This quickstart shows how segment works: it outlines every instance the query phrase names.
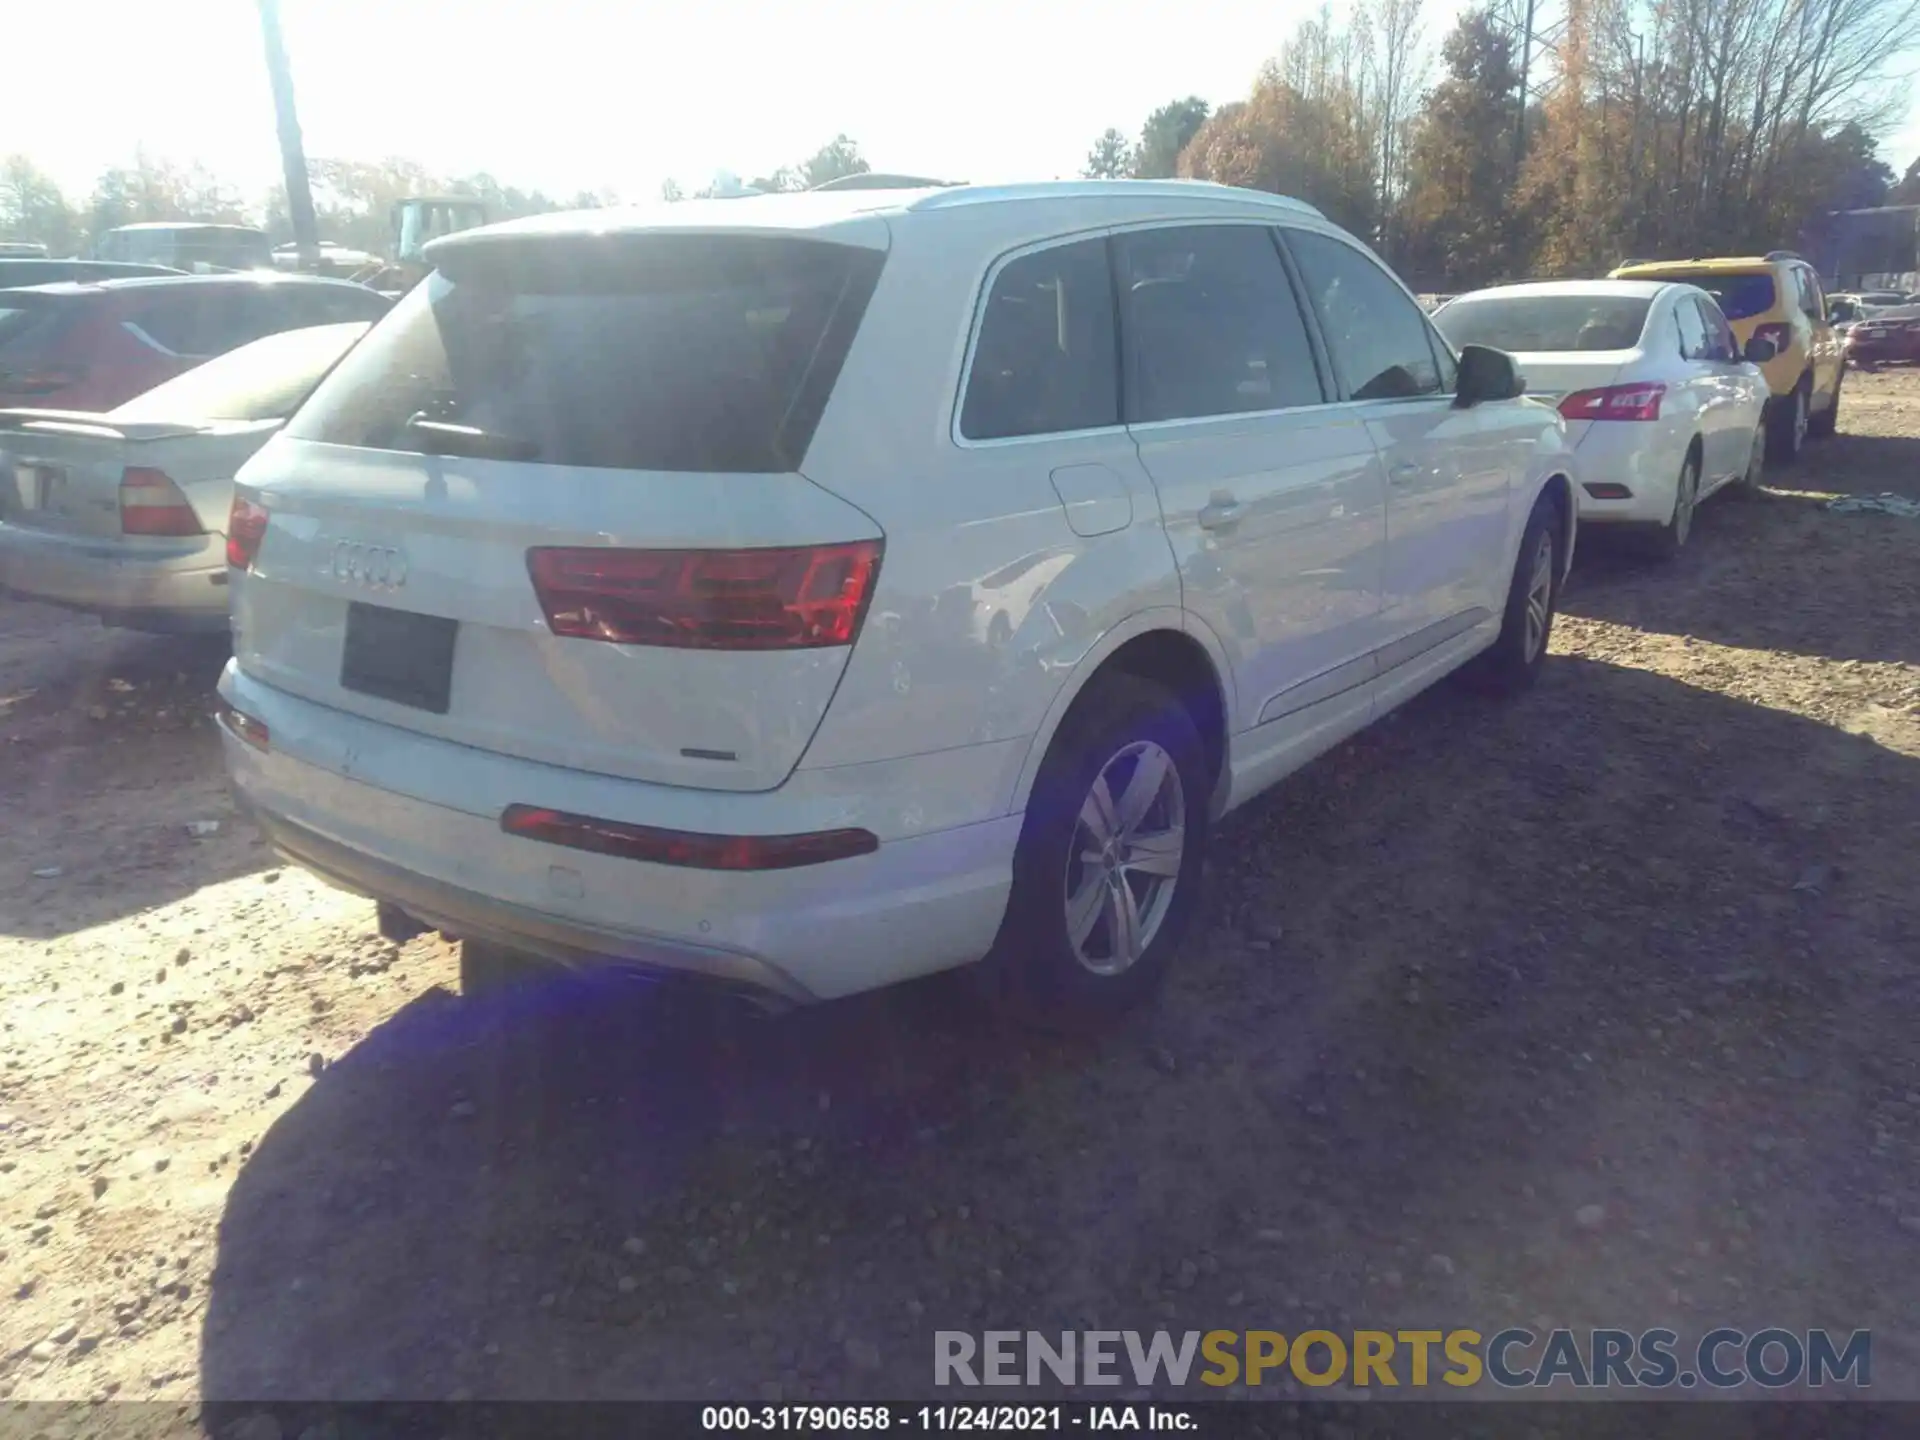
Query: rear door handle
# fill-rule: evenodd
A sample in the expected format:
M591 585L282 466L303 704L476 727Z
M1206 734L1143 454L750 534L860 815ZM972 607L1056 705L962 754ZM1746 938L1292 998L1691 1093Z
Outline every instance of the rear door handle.
M1198 512L1198 523L1204 530L1227 530L1239 522L1245 507L1230 495L1222 493L1215 496Z

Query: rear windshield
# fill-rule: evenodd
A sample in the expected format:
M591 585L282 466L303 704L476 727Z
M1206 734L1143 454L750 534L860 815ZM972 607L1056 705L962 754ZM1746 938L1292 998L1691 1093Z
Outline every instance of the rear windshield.
M1595 351L1630 349L1638 344L1651 302L1649 297L1618 295L1544 295L1468 297L1451 303L1434 316L1435 325L1456 349L1471 344L1515 352Z
M435 447L414 420L470 427L499 442L498 453L557 465L698 472L783 472L799 465L872 291L884 257L866 249L791 237L705 236L556 237L461 252L406 296L315 392L286 431L296 438L380 449L423 450Z
M367 321L304 328L273 335L232 350L157 386L114 410L117 420L184 421L208 419L247 420L279 419L290 415L352 343L369 329Z
M1721 274L1714 273L1635 274L1634 279L1663 280L1696 286L1714 297L1726 318L1731 321L1749 319L1771 310L1776 302L1776 289L1772 273L1764 272Z

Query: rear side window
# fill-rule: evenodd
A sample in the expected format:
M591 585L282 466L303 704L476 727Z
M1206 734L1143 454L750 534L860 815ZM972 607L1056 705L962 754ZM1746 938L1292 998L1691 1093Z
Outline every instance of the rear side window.
M1740 321L1761 315L1775 307L1776 289L1773 275L1768 272L1725 274L1699 274L1643 275L1636 272L1633 278L1663 280L1696 286L1713 297L1728 320Z
M981 320L961 414L961 435L971 440L985 440L1096 429L1119 424L1118 371L1111 274L1105 240L1094 239L1057 246L1018 257L1002 267L993 283Z
M1674 306L1679 335L1679 351L1682 357L1692 360L1708 359L1708 334L1704 320L1697 306L1687 297L1682 297Z
M1597 295L1489 295L1456 300L1434 316L1434 324L1456 348L1471 344L1517 353L1591 351L1631 349L1639 343L1651 301L1644 297Z
M799 466L884 263L880 252L782 236L549 237L525 244L497 243L459 253L403 299L321 384L287 429L296 438L378 449L423 450L432 442L408 422L416 418L474 428L508 454L556 465L693 472L771 472Z
M1353 246L1319 233L1289 229L1286 233L1336 363L1354 400L1408 398L1440 393L1443 384L1425 314L1376 262Z
M1723 315L1711 299L1696 297L1692 302L1697 308L1707 333L1707 347L1703 357L1713 361L1730 362L1737 358L1738 352L1734 336Z
M1811 319L1817 321L1824 317L1824 299L1817 278L1811 270L1803 267L1796 267L1795 272L1801 310Z
M1304 321L1270 229L1242 224L1147 230L1121 235L1116 242L1129 381L1128 420L1145 422L1274 410L1319 404L1326 400Z

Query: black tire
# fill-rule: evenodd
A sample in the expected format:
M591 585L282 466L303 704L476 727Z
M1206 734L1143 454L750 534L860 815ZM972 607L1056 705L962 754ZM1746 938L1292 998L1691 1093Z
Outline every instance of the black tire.
M1500 694L1517 694L1532 686L1543 669L1561 588L1565 534L1560 499L1552 494L1541 494L1530 515L1521 542L1503 614L1502 630L1493 645L1478 657L1472 673L1484 689ZM1528 622L1542 543L1550 549L1544 622L1536 633Z
M1663 563L1673 563L1684 549L1690 536L1699 496L1701 464L1698 452L1690 449L1677 479L1675 503L1669 518L1663 525L1648 527L1643 536L1643 547L1648 555Z
M1735 481L1726 487L1727 493L1732 497L1743 500L1758 499L1763 485L1768 447L1768 429L1764 421L1756 430L1746 471Z
M1768 410L1769 444L1769 459L1789 463L1797 459L1803 446L1810 419L1804 412L1809 403L1810 379L1804 375L1790 395L1775 398Z
M536 978L546 966L538 959L489 942L463 939L458 947L461 995L471 998L502 992L517 988Z
M1102 1026L1146 1000L1159 986L1199 903L1212 785L1200 734L1190 713L1175 695L1160 685L1125 673L1100 677L1077 699L1048 751L1030 798L1015 858L1010 903L993 949L975 976L994 1008L1021 1022L1055 1030L1083 1030ZM1068 928L1068 884L1088 881L1097 873L1073 852L1089 842L1081 819L1099 778L1130 779L1139 761L1127 754L1133 747L1156 747L1178 779L1183 843L1168 900L1139 957L1111 974L1096 971L1103 932L1113 953L1110 909L1104 903L1081 946L1097 954L1083 961ZM1158 802L1143 814L1158 816L1166 833L1166 802ZM1154 877L1121 875L1120 885L1154 884Z
M1841 372L1836 376L1832 402L1826 409L1809 415L1807 434L1809 438L1822 439L1831 438L1836 432L1845 371L1843 366Z

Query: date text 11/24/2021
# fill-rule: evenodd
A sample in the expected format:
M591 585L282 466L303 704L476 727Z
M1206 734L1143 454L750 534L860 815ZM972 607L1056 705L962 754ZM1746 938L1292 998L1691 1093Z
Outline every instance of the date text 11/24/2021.
M742 1432L765 1431L817 1432L898 1431L903 1433L1129 1431L1183 1432L1197 1429L1197 1417L1188 1410L1131 1404L1058 1406L945 1404L933 1406L845 1405L705 1406L700 1415L703 1430Z

